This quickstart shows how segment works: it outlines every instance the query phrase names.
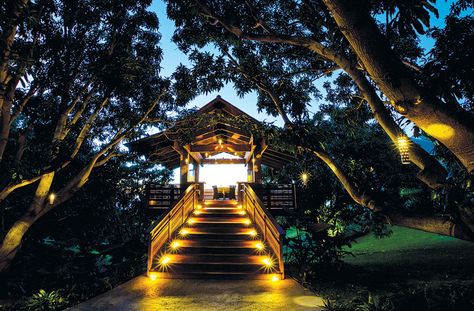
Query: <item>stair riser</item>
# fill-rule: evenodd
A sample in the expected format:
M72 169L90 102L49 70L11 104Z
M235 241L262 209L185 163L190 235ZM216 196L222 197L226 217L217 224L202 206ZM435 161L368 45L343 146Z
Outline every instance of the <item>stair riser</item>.
M247 248L183 248L180 250L180 254L210 254L208 255L217 254L225 254L246 255L251 255L256 254L256 253L255 249Z
M228 280L246 280L253 279L270 280L274 274L252 274L254 273L246 274L239 274L217 273L212 274L208 273L167 273L157 272L157 279L205 279Z

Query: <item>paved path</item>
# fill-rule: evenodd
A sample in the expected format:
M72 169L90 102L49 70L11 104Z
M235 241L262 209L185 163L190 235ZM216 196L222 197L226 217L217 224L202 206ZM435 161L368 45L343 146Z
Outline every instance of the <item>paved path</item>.
M187 310L201 310L205 311L218 310L283 310L287 311L294 310L321 310L322 300L293 280L289 279L274 282L265 280L192 280L188 279L158 280L152 281L144 276L139 276L99 296L75 306L71 310L75 311L86 310L99 310L103 311L116 310L168 310L172 311Z

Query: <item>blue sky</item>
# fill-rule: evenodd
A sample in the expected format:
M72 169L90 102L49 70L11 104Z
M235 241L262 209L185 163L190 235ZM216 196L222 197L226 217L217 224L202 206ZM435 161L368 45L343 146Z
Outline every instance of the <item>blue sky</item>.
M160 21L160 31L162 35L161 46L164 52L162 64L162 75L167 76L171 75L175 69L180 63L189 64L187 60L187 56L178 49L178 48L171 40L175 27L174 22L168 19L166 12L166 6L164 2L160 0L154 0L152 6L152 10L156 12ZM228 84L221 91L199 96L190 103L189 107L201 107L213 99L219 94L225 99L252 116L259 120L264 120L268 122L275 122L275 124L282 125L282 122L277 118L266 115L264 112L258 113L256 106L257 97L255 93L249 94L242 98L237 95L232 84ZM445 17L449 10L452 0L446 1L442 0L438 0L436 4L440 14L439 19L432 15L432 25L437 26L443 26ZM433 39L426 37L422 37L422 46L428 51L433 45ZM313 107L310 108L310 112L317 108L317 104L313 102ZM321 85L322 81L318 81L318 85Z

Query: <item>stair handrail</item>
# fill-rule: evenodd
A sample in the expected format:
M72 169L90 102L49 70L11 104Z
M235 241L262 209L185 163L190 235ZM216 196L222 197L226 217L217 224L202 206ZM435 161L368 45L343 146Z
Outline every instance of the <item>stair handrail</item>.
M192 183L173 204L169 210L160 217L156 223L152 224L149 231L148 256L147 263L147 276L152 268L154 258L160 249L172 238L173 234L178 228L182 226L189 216L197 206L198 202L199 188L198 184Z
M286 234L283 228L278 224L276 220L265 207L264 205L250 185L242 183L242 207L246 210L252 221L258 230L263 236L263 242L269 246L277 258L282 280L284 277L283 244L284 239Z

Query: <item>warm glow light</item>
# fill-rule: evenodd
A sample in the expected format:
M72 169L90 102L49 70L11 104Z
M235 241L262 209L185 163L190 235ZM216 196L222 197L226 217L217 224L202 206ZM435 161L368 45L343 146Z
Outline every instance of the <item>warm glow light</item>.
M243 210L242 210L238 212L238 214L243 216L244 215L247 213Z
M276 275L274 275L271 277L271 281L274 282L279 281L280 278Z
M242 209L242 205L238 205L237 207L238 209Z
M273 262L271 258L267 257L264 260L263 258L263 262L265 266L269 268L273 266Z
M198 210L195 210L194 213L194 215L199 215L202 213Z
M261 251L264 250L265 247L263 243L259 242L258 241L255 245L256 248Z
M190 163L189 162L189 158L186 158L185 161L186 164Z
M222 139L219 139L218 142L220 145L224 142L223 141Z
M157 280L158 276L159 275L155 272L150 272L149 275L150 280L153 281Z
M250 230L248 233L249 235L255 237L257 234L256 230Z
M189 230L188 230L184 228L185 229L183 229L180 231L180 235L186 236L185 235L189 234Z
M246 219L242 222L246 225L250 225L251 224L251 220L250 219Z
M433 123L435 124L428 125L425 130L427 133L436 138L441 139L448 139L452 137L455 133L454 129L450 126L445 124L437 123Z
M56 196L54 193L51 193L49 196L49 203L50 205L54 204L54 203Z
M398 147L400 154L402 164L410 164L409 151L410 145L410 141L406 136L402 135L398 137L397 142Z
M178 241L173 241L171 244L171 248L174 250L178 249L180 246L180 242Z
M300 178L301 183L305 186L307 186L310 176L310 174L308 172L304 171L300 174L299 180Z
M200 204L198 204L197 207L198 211L200 209L202 209L202 205Z
M196 220L192 218L191 217L188 221L188 224L192 225L193 224L197 221Z
M161 262L159 263L163 266L165 266L170 263L171 260L170 257L165 255L166 256L161 257L159 262Z

